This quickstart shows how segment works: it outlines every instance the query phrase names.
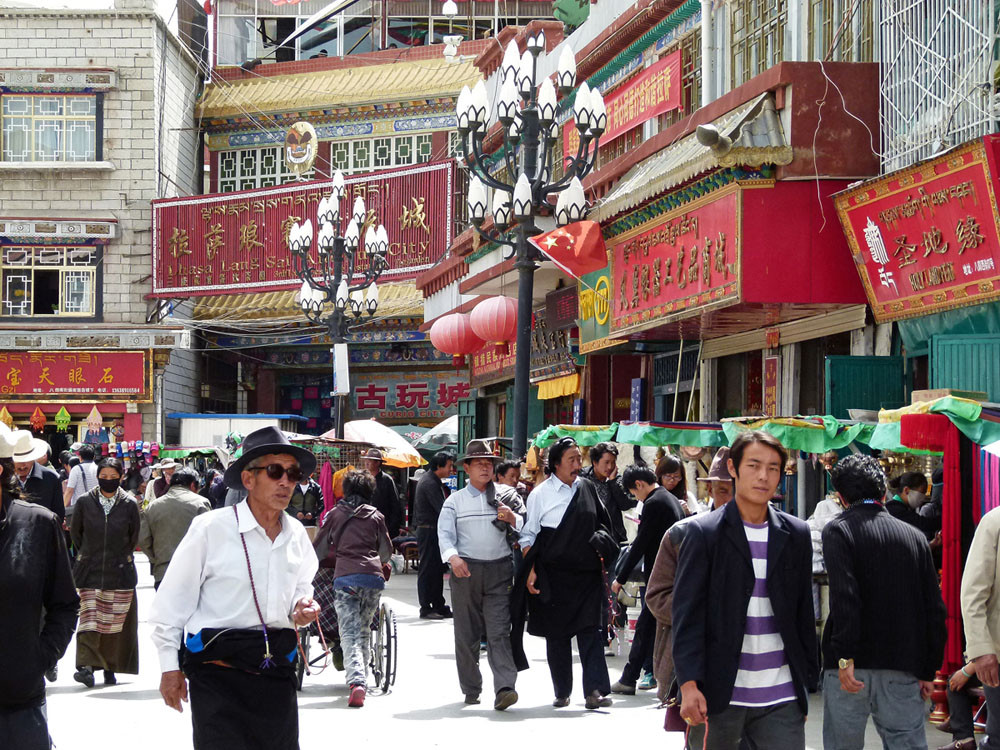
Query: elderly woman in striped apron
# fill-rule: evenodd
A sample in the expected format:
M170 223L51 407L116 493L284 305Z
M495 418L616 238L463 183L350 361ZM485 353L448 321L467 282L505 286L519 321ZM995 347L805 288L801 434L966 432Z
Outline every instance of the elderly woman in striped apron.
M116 685L116 673L138 674L137 607L135 592L137 574L133 558L140 527L139 507L135 499L119 486L124 472L122 462L115 458L104 458L98 466L98 486L78 500L70 529L73 545L78 551L74 571L74 576L81 600L76 656L77 671L73 679L89 687L94 687L94 669L103 669L104 685Z

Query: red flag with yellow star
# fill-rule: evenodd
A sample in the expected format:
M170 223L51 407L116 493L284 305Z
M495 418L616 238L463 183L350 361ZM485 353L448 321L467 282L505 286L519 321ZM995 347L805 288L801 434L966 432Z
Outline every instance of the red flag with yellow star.
M580 221L528 239L529 241L562 270L573 277L580 278L585 274L605 268L608 264L607 252L599 223L592 221Z

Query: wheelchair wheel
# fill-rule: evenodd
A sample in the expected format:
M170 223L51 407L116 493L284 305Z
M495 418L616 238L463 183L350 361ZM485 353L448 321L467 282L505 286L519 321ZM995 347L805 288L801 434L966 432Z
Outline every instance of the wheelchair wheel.
M394 613L386 605L382 605L382 610L381 624L383 632L382 638L384 646L385 668L385 678L382 686L383 692L388 691L389 687L395 684L398 658L396 619Z
M371 630L369 650L369 663L374 685L381 689L385 673L382 620L384 607L380 607L375 613L370 626Z

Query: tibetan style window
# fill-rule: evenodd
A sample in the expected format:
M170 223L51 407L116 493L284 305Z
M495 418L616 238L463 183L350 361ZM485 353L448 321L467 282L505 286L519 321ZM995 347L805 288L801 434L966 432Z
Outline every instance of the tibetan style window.
M296 175L286 168L281 146L274 146L221 152L219 160L219 192L228 192L274 186L297 180ZM312 172L308 172L305 179L312 179Z
M2 249L2 265L0 269L0 315L17 317L62 316L93 317L96 309L96 275L100 252L95 246L7 246Z
M101 94L19 94L3 93L0 97L0 145L0 157L5 162L93 162L102 160L100 130Z
M788 0L735 0L729 4L730 23L731 73L733 87L741 85L784 59L785 41L788 18Z

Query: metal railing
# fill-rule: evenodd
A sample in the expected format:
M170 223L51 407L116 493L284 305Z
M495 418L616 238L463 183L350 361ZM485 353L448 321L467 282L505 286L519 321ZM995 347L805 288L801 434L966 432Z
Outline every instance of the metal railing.
M946 148L994 131L996 127L994 72L998 0L884 0L876 3L883 73L880 92L883 172L890 172L926 158Z

